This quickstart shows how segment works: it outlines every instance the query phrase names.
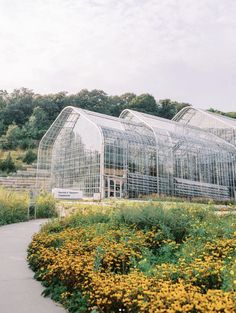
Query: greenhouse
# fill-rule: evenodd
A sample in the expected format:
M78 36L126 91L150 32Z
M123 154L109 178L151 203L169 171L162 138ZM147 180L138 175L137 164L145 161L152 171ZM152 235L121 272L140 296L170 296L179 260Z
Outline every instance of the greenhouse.
M199 127L218 136L223 139L232 144L236 147L236 119L231 118L226 116L217 114L188 106L182 109L173 119L173 120L185 125L189 125Z
M72 107L66 107L60 114L43 137L40 143L38 155L37 180L37 188L50 191L54 188L68 189L80 191L83 198L103 199L108 198L136 198L148 195L157 195L178 196L192 198L198 197L224 200L235 199L235 180L236 160L235 147L231 144L213 134L192 126L186 125L154 116L130 110L124 110L118 118L109 116Z

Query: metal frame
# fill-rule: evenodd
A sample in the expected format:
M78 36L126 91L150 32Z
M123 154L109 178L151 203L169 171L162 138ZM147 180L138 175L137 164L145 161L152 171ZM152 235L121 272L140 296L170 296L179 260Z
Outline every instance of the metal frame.
M174 116L173 120L185 125L194 126L198 127L212 133L230 143L236 147L236 119L206 111L189 106L184 108L180 111Z
M60 188L73 188L80 189L83 193L84 198L98 197L103 198L117 197L126 198L136 198L143 195L160 194L171 196L198 197L225 200L233 199L235 195L235 174L236 160L235 147L214 135L200 129L154 116L130 110L124 110L119 118L71 107L66 107L51 126L40 142L38 154L37 179L37 188L50 190L55 187Z

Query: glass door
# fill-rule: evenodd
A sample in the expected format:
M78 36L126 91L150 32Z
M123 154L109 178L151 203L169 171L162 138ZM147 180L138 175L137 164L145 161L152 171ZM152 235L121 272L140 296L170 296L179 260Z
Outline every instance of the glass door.
M121 198L123 194L123 182L122 180L110 177L107 177L105 180L105 197L108 198Z

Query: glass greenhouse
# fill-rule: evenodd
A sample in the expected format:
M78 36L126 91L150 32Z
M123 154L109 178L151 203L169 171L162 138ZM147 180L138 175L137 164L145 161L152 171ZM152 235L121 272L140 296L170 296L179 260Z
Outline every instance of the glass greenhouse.
M182 109L173 119L173 120L181 123L185 125L197 126L203 129L216 135L230 143L236 146L236 119L206 111L189 106Z
M73 190L79 190L84 198L136 198L146 194L188 197L196 197L226 200L235 199L236 150L234 146L213 134L192 126L146 114L130 110L124 110L118 118L113 117L72 107L66 107L51 126L40 142L38 156L37 185L38 189L69 188Z

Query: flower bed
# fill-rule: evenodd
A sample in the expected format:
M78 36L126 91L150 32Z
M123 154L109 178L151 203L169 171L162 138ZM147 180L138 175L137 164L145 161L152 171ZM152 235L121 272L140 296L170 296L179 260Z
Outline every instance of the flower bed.
M78 213L61 221L57 220L45 226L40 233L35 235L28 251L28 259L37 279L41 281L45 287L44 295L49 295L55 300L62 303L70 312L199 312L234 312L236 289L236 266L235 257L236 245L235 216L216 217L211 211L187 208L172 208L168 210L154 206L133 208L101 208L82 210Z

